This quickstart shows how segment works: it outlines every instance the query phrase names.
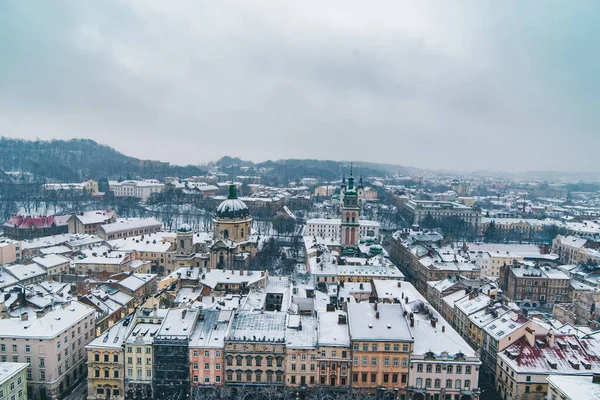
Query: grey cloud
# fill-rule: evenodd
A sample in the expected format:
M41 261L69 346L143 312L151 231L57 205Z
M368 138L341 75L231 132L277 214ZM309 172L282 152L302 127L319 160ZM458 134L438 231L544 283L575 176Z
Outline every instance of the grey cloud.
M576 68L569 63L547 65L562 49L551 49L543 36L553 29L573 30L573 26L537 26L528 15L512 20L522 9L532 11L520 2L502 4L459 2L462 8L444 2L291 2L271 1L168 2L150 1L61 2L58 8L13 1L0 6L0 31L0 48L5 60L0 65L0 127L5 135L33 138L89 137L137 157L161 159L179 163L194 163L212 160L226 154L256 160L293 157L370 160L430 168L529 170L600 170L592 158L593 147L600 145L597 133L598 117L588 102L592 97L585 86L568 82L574 70L590 73L590 68Z

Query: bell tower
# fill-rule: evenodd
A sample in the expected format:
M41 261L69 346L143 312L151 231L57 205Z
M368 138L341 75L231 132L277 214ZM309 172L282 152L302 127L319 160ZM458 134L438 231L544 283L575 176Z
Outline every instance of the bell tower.
M351 162L350 175L347 182L347 186L344 192L343 202L341 210L341 246L356 246L359 244L360 236L360 228L359 215L360 209L358 201L357 189L355 186L355 180L353 174L353 166Z

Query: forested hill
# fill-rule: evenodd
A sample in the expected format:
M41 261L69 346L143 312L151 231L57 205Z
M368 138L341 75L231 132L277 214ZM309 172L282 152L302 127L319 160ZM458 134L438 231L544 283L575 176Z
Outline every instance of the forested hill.
M110 147L99 144L92 140L82 139L42 141L38 140L32 141L1 137L0 142L0 176L5 176L4 172L27 172L42 180L66 182L78 182L88 178L97 180L102 179L159 178L170 176L184 176L201 175L206 172L199 167L191 166L181 167L158 161L142 160L127 156Z

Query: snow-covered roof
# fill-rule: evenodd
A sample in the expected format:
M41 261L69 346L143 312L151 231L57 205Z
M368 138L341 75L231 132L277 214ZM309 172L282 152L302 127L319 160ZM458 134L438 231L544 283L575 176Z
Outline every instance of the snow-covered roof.
M348 323L348 316L346 312L338 310L333 311L322 311L318 312L318 342L319 346L339 346L346 347L350 346L350 337ZM340 323L340 318L345 323Z
M348 304L348 311L350 336L352 340L387 341L413 341L413 336L410 331L408 324L403 314L403 309L401 304L374 304L363 302Z
M49 254L42 256L33 258L32 261L46 269L58 266L66 263L66 264L70 263L70 259L60 255L56 254Z
M106 234L110 234L127 230L136 229L142 229L152 227L162 227L162 223L153 218L119 218L113 223L101 225L101 227Z
M2 362L0 365L0 387L9 379L14 376L19 372L27 368L29 364L27 363Z
M82 320L93 313L93 309L82 303L75 301L69 303L65 303L64 307L58 306L48 312L41 317L37 317L34 313L29 313L28 320L23 320L19 318L0 319L0 337L27 338L51 338L57 336L77 322Z
M268 342L285 343L285 338L286 319L287 314L283 312L268 312L242 311L235 315L227 340L229 341L262 342Z
M312 315L288 315L286 330L286 347L296 349L312 349L316 348L319 334L318 329L318 321L316 317Z
M600 385L592 382L593 376L587 376L559 375L551 374L547 379L550 385L557 389L559 393L559 398L563 398L563 396L570 400L581 399L600 400Z

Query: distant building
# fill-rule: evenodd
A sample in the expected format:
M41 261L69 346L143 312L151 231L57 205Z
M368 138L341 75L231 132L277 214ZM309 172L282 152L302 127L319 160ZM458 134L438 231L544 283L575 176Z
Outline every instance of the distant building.
M165 185L155 180L128 180L123 182L111 181L109 183L109 187L111 191L113 191L115 197L131 197L140 198L142 202L146 202L153 193L159 193L163 190Z
M98 210L94 211L90 211L74 214L68 219L69 233L82 233L95 235L99 226L114 222L116 218L116 213L111 210Z
M106 240L112 240L134 236L143 235L160 231L162 228L162 223L153 218L117 218L114 222L97 226L97 235Z
M23 240L36 238L46 236L55 235L68 232L68 221L70 217L69 215L60 215L62 216L38 217L33 217L15 216L11 218L3 224L4 235L9 238L16 240Z
M402 212L407 220L418 225L426 218L430 218L436 220L455 217L472 226L478 230L481 223L481 214L479 209L454 202L442 201L408 200L403 204Z
M81 183L54 183L44 184L43 187L46 190L50 191L50 190L63 192L72 192L80 194L88 194L93 196L98 194L98 183L93 180L89 180Z
M22 258L22 245L19 241L15 241L10 239L0 239L0 265L12 264L18 261Z

